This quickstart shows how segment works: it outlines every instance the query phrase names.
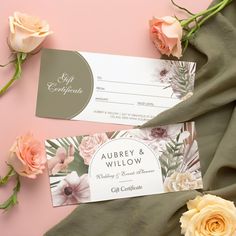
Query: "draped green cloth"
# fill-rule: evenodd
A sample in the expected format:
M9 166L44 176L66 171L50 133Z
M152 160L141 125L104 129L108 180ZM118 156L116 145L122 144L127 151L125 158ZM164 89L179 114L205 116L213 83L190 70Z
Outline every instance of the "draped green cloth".
M235 107L236 89L236 1L234 1L222 11L203 25L193 40L182 59L189 61L196 61L198 66L196 78L194 96L159 115L144 125L145 127L176 123L193 120L196 122L197 138L199 146L201 166L203 176L204 188L203 192L214 194L229 200L236 202L236 111ZM179 220L183 212L186 211L186 202L191 199L195 198L198 194L203 194L198 191L187 191L125 199L95 203L81 204L65 219L44 235L47 236L160 236L164 235L169 236L176 236L180 235L180 225Z

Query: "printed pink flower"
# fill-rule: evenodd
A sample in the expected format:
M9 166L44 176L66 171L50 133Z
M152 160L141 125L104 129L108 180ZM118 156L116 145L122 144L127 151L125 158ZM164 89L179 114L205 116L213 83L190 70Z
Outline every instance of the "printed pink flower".
M68 164L72 162L74 159L74 147L73 145L69 145L68 154L66 150L64 147L60 147L57 149L56 156L55 156L48 160L48 165L49 173L50 175L54 175L60 171L66 170L68 166Z
M79 146L79 151L81 156L84 160L84 163L88 166L93 155L99 146L100 146L109 140L106 134L104 133L99 133L101 134L96 134L89 136L84 136Z
M149 146L154 150L156 151L156 152L165 150L166 146L166 143L170 141L172 139L176 139L176 137L180 134L179 138L179 142L183 142L183 140L187 138L190 134L188 131L185 131L181 132L182 127L183 129L183 124L174 124L170 125L160 126L149 128L136 129L125 131L125 133L121 132L120 133L117 137L127 137L137 139Z
M90 191L89 187L88 174L85 174L79 177L77 173L74 171L69 174L60 182L56 188L52 193L53 206L57 206L73 204L80 203L88 202L90 199Z
M18 174L29 178L36 178L36 174L37 175L42 173L44 168L45 168L46 159L45 157L43 144L38 140L34 138L34 136L30 133L27 134L19 137L18 137L13 145L10 150L10 156L8 162L9 166L10 164Z
M172 55L178 58L180 58L182 54L181 40L182 38L182 29L181 25L179 21L173 17L169 16L166 16L162 18L155 18L155 17L149 22L150 26L150 33L151 39L156 47L160 52L162 54L168 55L168 56Z
M183 124L174 124L170 125L160 126L150 128L136 129L128 131L126 135L125 136L131 137L143 140L144 141L152 141L159 142L165 140L163 141L167 141L171 139L175 139L180 132L183 127ZM182 140L189 136L189 132L182 132L181 135Z

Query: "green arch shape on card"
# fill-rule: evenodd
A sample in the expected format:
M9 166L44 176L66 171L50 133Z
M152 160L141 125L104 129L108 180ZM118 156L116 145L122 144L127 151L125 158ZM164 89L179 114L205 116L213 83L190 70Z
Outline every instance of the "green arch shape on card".
M44 49L42 54L40 74L39 89L37 103L37 116L66 119L71 119L82 112L89 102L92 96L94 85L94 81L92 71L88 63L80 53L73 51L69 51L48 49Z

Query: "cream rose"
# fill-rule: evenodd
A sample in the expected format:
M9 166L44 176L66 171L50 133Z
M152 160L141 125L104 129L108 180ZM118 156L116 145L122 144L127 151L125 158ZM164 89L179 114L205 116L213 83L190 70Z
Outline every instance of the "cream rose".
M150 33L151 39L161 54L164 54L169 56L172 55L178 58L180 58L182 54L182 52L181 41L183 32L181 25L179 21L173 17L169 16L165 16L167 17L158 18L154 18L149 22L150 26Z
M233 202L229 201L213 195L208 194L203 196L197 196L194 200L190 200L187 204L188 211L184 213L180 219L182 231L181 232L186 236L211 236L209 235L218 236L236 236L236 209Z
M79 150L81 157L84 159L84 163L88 166L93 155L99 146L101 146L101 145L109 140L106 134L104 133L100 133L102 134L96 134L89 136L84 136L79 146Z
M14 51L19 52L27 53L31 52L37 48L44 40L48 35L52 33L49 29L49 26L47 22L39 19L39 18L22 13L18 12L14 12L14 16L10 16L9 19L10 33L9 38L9 42L10 46Z
M187 172L182 173L178 172L174 172L171 176L166 178L164 182L164 188L165 192L180 191L186 190L190 190L202 188L202 183L201 179L196 177L193 173Z

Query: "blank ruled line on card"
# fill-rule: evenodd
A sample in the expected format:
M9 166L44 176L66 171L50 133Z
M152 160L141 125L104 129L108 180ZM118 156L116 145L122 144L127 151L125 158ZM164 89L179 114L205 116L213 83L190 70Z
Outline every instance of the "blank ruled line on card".
M96 102L111 103L115 104L128 105L135 105L131 103L117 102L109 101L99 100L96 99Z
M166 96L150 95L143 94L129 93L121 92L109 91L105 91L97 90L97 92L104 93L110 93L117 94L130 95L139 96L150 97L165 98L171 99L174 100L178 100L180 99Z
M124 181L119 181L120 183L131 182L134 180L122 180Z
M138 83L134 83L122 81L116 81L108 80L98 79L99 82L107 82L112 83L127 84L133 85L146 86L157 87L161 87L165 88L167 86L165 85L156 85L158 84L154 85L150 84Z

